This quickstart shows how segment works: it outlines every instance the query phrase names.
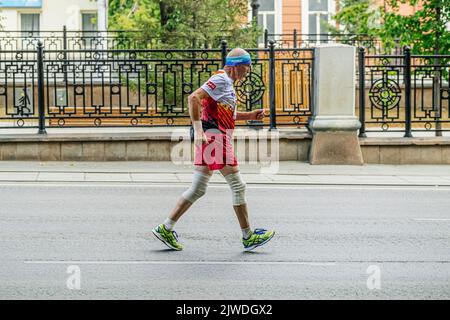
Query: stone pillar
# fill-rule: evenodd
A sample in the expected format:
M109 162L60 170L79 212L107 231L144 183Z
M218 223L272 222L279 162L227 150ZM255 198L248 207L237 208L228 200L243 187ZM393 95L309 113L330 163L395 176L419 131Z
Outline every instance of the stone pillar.
M363 164L363 159L357 132L361 125L355 114L355 60L356 48L352 46L339 44L319 45L315 50L314 73L314 114L310 121L310 128L313 133L313 138L309 158L311 164L334 164L357 165Z

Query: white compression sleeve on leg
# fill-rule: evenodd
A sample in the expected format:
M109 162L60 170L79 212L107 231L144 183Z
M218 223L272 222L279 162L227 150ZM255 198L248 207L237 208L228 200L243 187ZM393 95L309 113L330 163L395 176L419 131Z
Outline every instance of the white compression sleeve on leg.
M211 177L210 175L203 173L199 171L195 171L194 174L192 183L191 187L182 194L182 197L192 203L196 201L206 193L206 189L209 181Z
M242 178L240 171L236 173L227 175L225 178L231 189L232 193L233 204L234 206L238 206L246 203L245 193L246 185Z

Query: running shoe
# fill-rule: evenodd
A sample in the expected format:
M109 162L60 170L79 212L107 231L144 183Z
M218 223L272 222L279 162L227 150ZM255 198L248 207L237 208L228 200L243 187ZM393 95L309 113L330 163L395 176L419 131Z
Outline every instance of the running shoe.
M249 251L254 249L265 244L272 239L275 234L275 231L268 231L264 229L255 229L252 234L248 239L243 239L244 250Z
M175 231L171 231L166 229L164 224L160 224L152 230L152 232L156 237L170 248L174 250L175 250L179 251L183 249L183 247L178 241L178 236L176 232Z

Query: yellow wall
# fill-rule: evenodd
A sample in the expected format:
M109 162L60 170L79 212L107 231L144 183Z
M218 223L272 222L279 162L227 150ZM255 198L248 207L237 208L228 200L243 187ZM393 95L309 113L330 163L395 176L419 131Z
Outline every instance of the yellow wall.
M282 33L292 34L294 29L297 29L297 32L301 32L301 0L283 0L282 7Z

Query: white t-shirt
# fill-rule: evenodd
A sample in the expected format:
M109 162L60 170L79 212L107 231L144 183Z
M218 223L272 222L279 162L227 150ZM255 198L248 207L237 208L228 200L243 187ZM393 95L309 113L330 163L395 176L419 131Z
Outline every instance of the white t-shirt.
M225 105L231 109L234 115L234 119L236 119L237 107L237 100L235 90L233 86L233 81L227 74L224 70L219 70L216 74L211 77L206 83L200 87L207 92L211 98L215 100L218 103Z

